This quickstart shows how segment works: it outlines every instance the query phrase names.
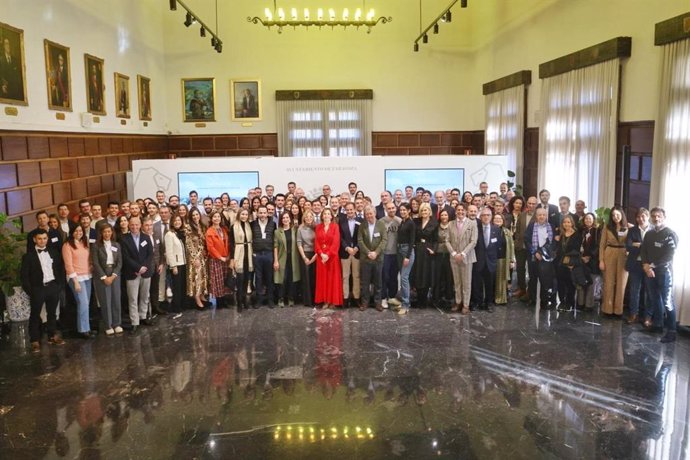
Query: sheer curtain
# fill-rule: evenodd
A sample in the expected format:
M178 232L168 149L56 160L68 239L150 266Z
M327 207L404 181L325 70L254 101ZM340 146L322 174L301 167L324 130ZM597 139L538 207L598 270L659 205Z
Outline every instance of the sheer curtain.
M277 101L277 124L279 156L313 157L330 156L352 156L371 155L372 107L370 99L344 99L342 100L301 100Z
M544 79L541 92L541 116L539 162L539 184L550 191L552 197L569 196L573 202L578 199L584 199L589 209L595 209L600 206L610 207L614 204L615 194L616 133L620 67L618 58L609 61Z
M508 169L517 173L514 181L517 185L522 183L523 156L525 108L525 86L521 85L486 95L485 100L485 155L507 155Z
M690 264L687 259L688 252L684 249L690 240L690 218L687 207L688 179L690 175L690 38L662 46L663 52L660 86L659 109L655 127L650 204L651 208L658 205L665 209L667 216L666 223L678 234L680 247L676 252L674 263L674 293L679 322L684 325L690 325Z

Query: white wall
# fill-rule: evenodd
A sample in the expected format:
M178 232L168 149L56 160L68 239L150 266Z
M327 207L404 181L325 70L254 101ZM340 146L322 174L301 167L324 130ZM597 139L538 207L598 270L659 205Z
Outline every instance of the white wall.
M660 56L660 48L654 46L654 24L689 11L690 3L686 0L579 0L575 1L560 1L545 9L516 29L509 30L499 36L490 44L478 50L475 63L477 72L483 76L484 81L490 81L520 70L532 69L532 83L528 92L528 126L539 126L537 111L539 107L541 81L538 76L539 64L619 36L632 36L632 58L623 60L621 94L620 121L652 120L656 118ZM483 126L483 120L475 120L476 127Z
M528 126L538 126L537 112L539 96L538 64L617 36L633 36L633 56L624 63L621 105L621 121L655 119L660 49L653 46L654 24L687 11L690 7L686 0L469 0L469 9L454 8L454 19L415 54L411 48L419 30L418 0L370 0L366 4L376 8L378 14L394 16L390 24L376 26L369 35L364 30L286 30L281 34L246 21L247 16L262 15L263 8L273 3L253 0L219 1L219 32L224 41L223 54L218 54L210 47L210 38L200 39L198 27L184 28L182 7L172 13L164 0L3 0L2 21L25 30L29 107L19 107L19 117L9 117L0 111L0 128L82 131L78 113L86 110L83 61L83 52L105 58L107 115L91 131L191 134L276 132L274 91L282 89L322 89L367 88L374 89L374 131L476 130L484 128L484 104L480 84L526 68L534 72L528 98ZM63 121L55 120L55 112L47 109L43 38L71 47L74 111ZM123 127L114 116L113 76L115 71L129 75L132 89L138 72L152 79L153 122L145 129L136 115ZM182 121L180 78L187 77L216 77L217 122L200 129ZM233 78L256 78L262 80L264 119L246 128L230 120L229 80ZM208 22L215 23L214 0L186 0L192 9ZM426 26L449 2L445 0L424 0L422 24ZM286 6L316 6L316 0L295 0ZM335 8L360 2L333 1ZM137 114L137 101L132 92L132 113Z
M167 114L167 99L164 93L163 15L168 8L163 8L163 2L147 0L122 0L114 1L92 0L3 0L1 21L24 30L24 47L25 51L28 106L17 106L19 115L15 117L5 115L4 110L0 112L0 125L1 129L132 133L164 133ZM70 48L72 87L72 112L65 112L65 120L56 120L56 111L48 110L44 49L44 38ZM89 129L82 128L80 114L87 111L84 63L84 52L105 59L104 72L106 116L100 116L100 122ZM124 127L115 116L114 71L130 76L130 98L131 116ZM138 73L151 79L152 119L146 128L138 118L138 106L136 86Z

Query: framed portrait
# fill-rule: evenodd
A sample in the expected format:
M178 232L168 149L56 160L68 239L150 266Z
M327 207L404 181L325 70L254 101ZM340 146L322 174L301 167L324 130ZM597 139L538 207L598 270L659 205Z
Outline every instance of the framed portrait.
M2 45L0 52L0 103L19 105L28 105L28 100L26 88L26 81L25 62L23 30L11 26L0 22L0 42Z
M115 95L116 117L121 118L130 118L130 101L129 78L130 77L116 72L114 73L115 91Z
M85 62L86 91L87 99L87 108L88 112L98 115L106 115L105 103L104 92L105 94L104 73L104 60L88 54L84 54Z
M70 49L62 45L50 41L44 39L45 62L48 96L48 106L50 110L72 111L71 72Z
M215 78L184 78L182 80L183 122L194 122L215 121Z
M260 80L231 80L231 117L233 121L258 121L262 119L261 102L261 84Z
M138 102L139 114L139 119L142 120L148 121L152 120L151 108L150 87L150 79L141 75L137 75Z

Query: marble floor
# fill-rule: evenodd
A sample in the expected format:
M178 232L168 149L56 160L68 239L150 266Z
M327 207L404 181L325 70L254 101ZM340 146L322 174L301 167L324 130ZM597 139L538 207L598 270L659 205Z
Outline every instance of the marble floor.
M250 310L239 315L233 310L188 311L179 319L164 317L135 334L87 341L71 339L63 347L45 346L39 354L31 354L26 347L26 325L16 324L9 338L0 343L0 459L80 458L135 459L181 458L236 459L414 459L437 458L468 459L690 459L690 340L682 335L675 344L661 345L657 338L619 320L601 318L595 313L536 312L518 303L465 317L434 309L414 310L405 317L373 310L317 311L302 307Z

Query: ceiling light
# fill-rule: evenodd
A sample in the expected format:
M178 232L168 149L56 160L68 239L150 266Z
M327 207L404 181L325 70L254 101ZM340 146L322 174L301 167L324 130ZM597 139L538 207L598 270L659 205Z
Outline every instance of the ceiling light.
M438 34L439 32L439 24L437 23L435 23L433 27L433 32L434 34Z
M200 30L200 36L202 37L206 37L206 31L204 27L201 27Z
M426 43L424 44L428 43L428 36L429 35L425 34L424 33L423 40L422 39L423 43Z
M304 16L300 19L298 16L296 8L291 8L289 18L286 18L285 12L283 8L279 8L272 13L267 7L263 18L257 17L248 17L247 21L256 24L260 24L269 28L276 26L280 34L285 26L290 26L294 27L301 26L307 27L316 26L320 28L325 25L330 25L332 29L336 26L342 26L345 28L349 26L360 27L366 27L368 33L372 27L380 23L386 23L392 21L392 17L383 17L375 18L375 9L370 9L364 18L363 8L358 8L354 9L344 8L342 12L342 16L338 16L334 8L317 8L316 13L316 18L312 19L308 8L304 8ZM323 15L325 10L327 16ZM275 20L273 17L274 13L276 16Z
M190 27L192 23L192 17L191 13L187 12L185 22L184 20L184 24L186 27Z
M169 0L169 6L171 11L176 11L177 9L177 1L175 0Z

